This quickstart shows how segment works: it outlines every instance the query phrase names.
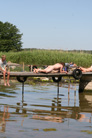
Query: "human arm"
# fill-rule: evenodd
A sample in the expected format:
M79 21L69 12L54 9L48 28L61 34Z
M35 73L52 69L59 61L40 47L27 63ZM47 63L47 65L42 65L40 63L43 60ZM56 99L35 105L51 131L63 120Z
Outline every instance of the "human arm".
M0 70L3 72L4 71L0 65Z
M66 73L67 75L68 72L63 70L61 73Z
M2 72L6 72L6 65L5 68L4 68L0 66L1 73Z
M68 72L63 70L63 66L61 66L60 71L60 73L66 73Z

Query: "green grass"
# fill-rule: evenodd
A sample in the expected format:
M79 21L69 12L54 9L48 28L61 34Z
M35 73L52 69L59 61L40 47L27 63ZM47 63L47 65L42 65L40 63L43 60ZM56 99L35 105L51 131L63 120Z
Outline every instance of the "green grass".
M24 62L25 65L29 65L27 64L34 65L32 64L41 65L47 65L54 64L58 62L71 62L71 61L75 63L79 66L82 66L87 67L91 65L92 63L92 54L85 53L81 52L82 53L78 52L70 52L59 50L32 50L28 51L14 52L0 52L0 56L4 54L6 55L7 59L7 61L10 61L16 63L22 64Z

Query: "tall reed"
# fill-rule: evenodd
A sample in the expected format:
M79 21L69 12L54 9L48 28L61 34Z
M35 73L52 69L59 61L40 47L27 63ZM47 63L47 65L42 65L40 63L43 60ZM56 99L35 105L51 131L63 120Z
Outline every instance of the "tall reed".
M70 52L59 50L40 50L36 49L38 50L23 51L19 52L0 52L0 56L4 54L6 55L7 59L7 61L10 61L16 63L22 64L24 62L26 64L30 64L43 65L47 65L54 64L58 62L73 62L77 64L78 66L82 66L87 67L91 65L92 63L92 54L75 52Z

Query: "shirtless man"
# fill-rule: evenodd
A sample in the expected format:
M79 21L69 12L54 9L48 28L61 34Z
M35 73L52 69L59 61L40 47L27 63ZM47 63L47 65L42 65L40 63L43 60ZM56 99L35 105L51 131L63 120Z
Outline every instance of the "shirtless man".
M63 73L61 72L66 73L68 72L66 71L64 71L63 68L65 64L66 63L61 62L63 63L57 63L53 65L49 65L47 68L43 69L34 69L34 72L37 73L39 72L44 73L49 73L53 71L54 73L58 72Z
M83 72L91 72L92 70L92 64L91 67L87 68L80 67L79 69Z

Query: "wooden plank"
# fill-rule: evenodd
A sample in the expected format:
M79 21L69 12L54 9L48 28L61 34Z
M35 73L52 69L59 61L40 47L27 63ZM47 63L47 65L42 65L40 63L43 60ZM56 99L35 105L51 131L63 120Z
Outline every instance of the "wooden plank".
M34 77L54 77L52 76L56 77L63 76L68 76L73 75L71 73L67 74L63 73L47 73L49 74L44 73L40 73L26 72L16 72L18 73L14 72L12 72L11 71L10 76L21 76Z
M65 73L46 73L48 74L44 73L40 73L26 72L10 72L10 77L15 77L19 76L23 77L27 76L25 77L53 77L66 76L73 76L72 73L73 72L68 72L67 74ZM92 75L92 72L86 72L81 74L83 74L83 77L84 75L87 76ZM2 75L4 74L0 73L0 77L4 76Z
M49 74L44 73L40 73L26 72L10 72L10 76L13 77L21 76L34 77L51 77L55 76L53 77L66 76L71 76L73 74L71 73L67 73L69 74L63 73L47 73ZM0 76L3 76L2 72L1 74L0 72Z

